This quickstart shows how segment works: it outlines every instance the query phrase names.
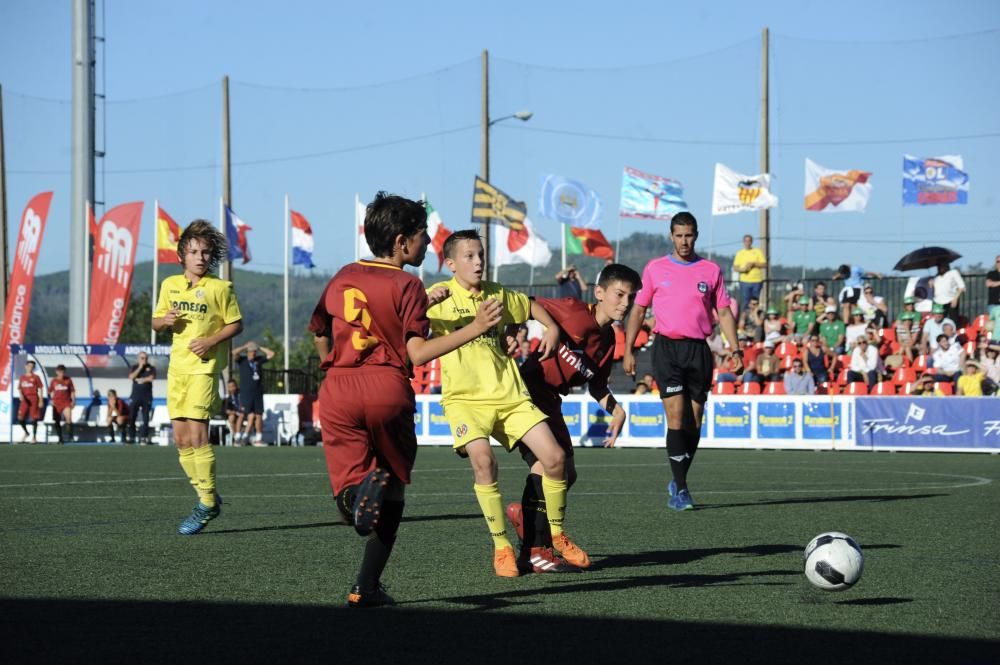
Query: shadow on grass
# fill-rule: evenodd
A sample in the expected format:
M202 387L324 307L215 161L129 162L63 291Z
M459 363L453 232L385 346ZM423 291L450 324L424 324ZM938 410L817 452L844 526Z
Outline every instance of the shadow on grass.
M668 620L630 620L611 618L586 618L520 613L403 609L349 610L342 607L188 602L96 601L54 599L0 599L0 661L8 665L27 663L239 663L356 662L416 665L521 662L528 651L534 663L639 663L668 661L672 664L728 662L754 664L838 662L845 658L853 663L995 662L997 643L992 641L918 635Z
M594 569L601 569L640 566L685 564L712 556L729 554L750 557L769 556L803 551L803 545L773 544L759 544L742 547L727 547L698 549L690 548L675 550L668 550L639 552L628 554L613 554L594 562Z
M887 495L882 494L866 495L831 496L822 496L788 499L769 500L750 502L722 504L709 504L697 503L697 510L707 510L724 508L787 505L826 503L861 502L881 503L886 502L943 497L949 495L942 493L925 494Z
M276 525L236 529L230 529L206 530L199 536L227 534L282 531L335 527L345 527L350 525L343 521L334 521L330 522L321 522L304 524ZM443 515L436 515L404 517L403 522L415 522L445 520L474 519L482 516L471 514L445 514Z
M879 606L903 604L914 602L912 598L885 597L883 598L865 598L840 601L834 603L838 605L857 606Z

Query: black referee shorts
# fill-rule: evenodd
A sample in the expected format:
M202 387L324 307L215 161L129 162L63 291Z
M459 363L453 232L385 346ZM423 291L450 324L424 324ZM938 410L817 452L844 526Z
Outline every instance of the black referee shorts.
M681 339L677 341L657 334L652 353L653 375L659 387L661 399L681 394L698 403L704 404L710 391L714 365L712 353L704 340Z

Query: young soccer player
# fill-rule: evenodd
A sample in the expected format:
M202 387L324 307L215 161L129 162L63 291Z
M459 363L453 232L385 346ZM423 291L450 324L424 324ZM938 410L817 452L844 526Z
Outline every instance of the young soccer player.
M66 367L61 364L56 367L56 375L50 382L49 391L53 412L53 418L59 443L63 443L73 438L73 428L72 411L75 405L75 387L73 381L66 376ZM68 429L67 438L64 438L62 426L63 421L67 424Z
M30 417L32 427L30 437L31 443L37 443L37 423L42 417L42 394L43 384L40 378L34 373L36 363L32 360L27 360L25 364L25 370L18 381L18 388L20 396L17 419L23 431L23 441L28 442L29 434L27 427L28 418Z
M502 305L496 301L482 303L463 329L445 337L428 340L427 296L420 280L402 269L404 265L419 266L423 261L428 243L426 209L422 203L380 192L367 208L364 227L366 239L376 258L344 266L329 282L313 317L314 332L326 333L330 350L321 366L326 372L319 397L324 452L331 484L339 505L352 507L354 526L359 535L367 536L360 569L347 600L349 607L369 607L394 603L381 584L380 578L393 548L404 507L404 485L408 484L417 450L414 420L415 398L410 382L411 364L423 364L486 333L501 321Z
M562 416L562 397L574 387L588 385L589 393L613 417L605 446L613 447L627 415L607 386L613 362L615 339L612 323L623 320L633 294L642 286L639 275L630 267L619 264L610 264L604 267L594 288L596 305L589 305L575 298L539 298L534 301L546 310L557 324L560 332L558 347L553 355L541 361L536 353L520 367L520 371L534 404L549 418L547 422L556 440L565 453L567 489L576 481L572 439ZM520 570L532 570L537 573L562 572L565 566L552 553L552 540L547 519L547 507L542 487L542 466L528 447L519 442L519 451L530 467L521 502L508 505L507 514L522 540L519 562Z
M441 362L443 394L442 405L455 440L454 447L459 454L469 458L474 473L474 489L494 542L494 571L500 577L516 577L520 574L512 545L507 537L503 502L498 486L497 463L490 445L490 436L496 439L510 452L519 440L533 453L542 469L541 484L554 546L564 559L579 567L590 566L588 555L569 539L563 528L566 499L565 455L545 421L547 416L532 403L515 361L507 353L505 340L500 330L492 330L468 344L444 356ZM444 243L445 262L454 275L451 280L435 285L430 291L447 292L448 296L427 310L434 335L443 335L467 327L479 303L494 299L504 304L504 325L519 325L531 316L547 328L538 350L544 359L556 350L559 338L559 327L542 306L531 302L525 294L504 289L501 285L483 280L483 246L476 231L466 230L453 233Z
M198 502L190 515L181 522L177 532L183 535L193 535L202 531L209 521L220 515L222 501L216 489L214 451L209 442L208 424L219 400L218 376L228 357L227 342L242 331L242 317L231 282L219 279L211 274L229 252L226 237L208 221L194 220L183 232L178 242L178 255L184 270L183 274L168 277L163 281L151 326L158 331L173 330L167 386L167 405L181 466L198 496Z
M714 357L705 339L712 333L714 314L718 317L720 328L729 344L735 346L737 338L736 322L729 307L730 300L719 265L696 255L695 244L698 236L697 221L691 213L683 212L672 216L670 230L674 251L670 255L652 260L645 266L642 277L643 286L638 293L626 327L626 344L623 366L625 373L634 376L636 363L633 346L648 307L652 305L656 322L653 352L653 367L667 419L666 445L673 479L668 485L668 506L676 511L691 510L694 506L687 485L687 474L698 446L704 406L711 384Z

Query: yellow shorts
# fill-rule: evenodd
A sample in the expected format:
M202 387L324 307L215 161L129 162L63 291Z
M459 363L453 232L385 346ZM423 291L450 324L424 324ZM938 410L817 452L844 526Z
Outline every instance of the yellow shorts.
M452 402L442 406L455 441L453 445L455 449L461 450L470 442L477 439L493 437L510 452L518 440L534 426L548 418L529 399L517 402L498 405L463 402Z
M218 411L218 376L214 374L180 374L168 371L167 390L167 406L170 419L185 419L208 420Z

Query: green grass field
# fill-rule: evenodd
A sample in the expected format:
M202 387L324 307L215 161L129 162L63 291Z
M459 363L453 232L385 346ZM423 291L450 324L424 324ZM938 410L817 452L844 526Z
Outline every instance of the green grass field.
M362 539L337 521L320 448L218 449L219 487L226 501L223 514L201 536L181 537L174 532L195 501L171 450L163 448L4 446L0 448L0 662L235 662L343 660L364 652L366 662L715 662L1000 662L1000 458L988 455L701 451L689 479L698 510L677 515L665 507L666 457L662 450L581 450L576 454L580 480L571 493L566 528L595 562L587 573L499 579L492 575L491 543L473 494L468 464L444 448L421 449L397 546L384 578L399 607L349 611L342 606L359 560ZM855 589L825 594L809 586L802 573L801 549L816 533L843 530L860 541L866 556L865 574ZM501 458L501 484L505 500L519 500L525 469L518 457Z

